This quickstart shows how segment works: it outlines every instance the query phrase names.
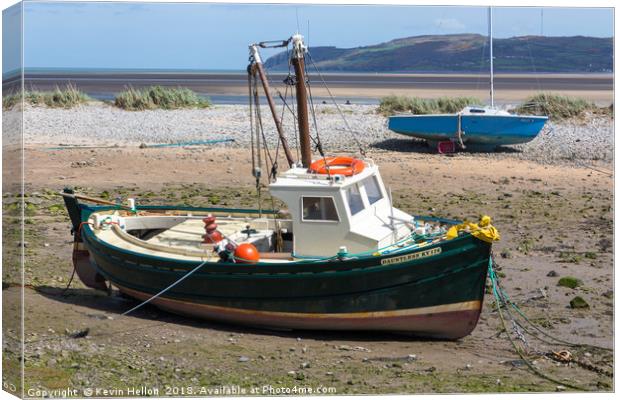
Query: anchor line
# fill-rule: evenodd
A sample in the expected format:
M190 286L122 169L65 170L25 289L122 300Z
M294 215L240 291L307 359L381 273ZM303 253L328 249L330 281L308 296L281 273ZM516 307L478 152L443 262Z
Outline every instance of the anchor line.
M545 332L530 321L516 305L508 297L504 290L500 287L499 280L495 273L493 255L489 259L488 271L496 306L496 310L500 319L503 328L513 348L519 357L532 372L542 378L554 383L578 390L589 391L587 388L562 381L541 371L535 367L525 355L522 348L517 344L510 334L501 308L504 307L506 312L510 317L512 322L526 333L543 342L549 344L553 343L534 334L517 321L511 313L509 306L513 307L518 313L523 318L538 331L555 341L555 343L561 343L569 345L573 347L586 347L597 348L601 350L611 350L606 348L590 345L571 343L555 337ZM518 338L522 340L523 334L517 331ZM603 374L609 376L609 374L603 371Z
M505 304L502 299L498 289L493 268L493 261L491 256L489 259L489 272L491 280L492 288L495 299L496 310L497 310L502 326L514 350L520 358L533 373L551 382L578 390L584 391L588 391L587 388L567 383L548 375L537 369L534 366L525 356L522 349L519 347L510 334L507 328L505 319L501 310L501 303Z
M510 310L508 306L512 307L530 326L543 335L555 341L555 344L562 344L574 347L580 347L591 348L606 351L613 351L613 349L594 345L570 342L554 336L548 333L532 322L518 306L515 302L511 300L501 285L494 271L495 271L492 267L489 271L489 275L493 281L494 280L497 286L501 301L506 309L506 312L511 315ZM543 339L530 332L521 324L518 321L519 326L532 336L542 341L545 341ZM493 259L491 264L497 265ZM491 269L493 270L491 275Z
M206 264L208 260L203 262L190 271L179 279L170 285L141 303L127 311L121 314L121 316L125 316L143 306L147 304L158 297L174 287L197 271Z

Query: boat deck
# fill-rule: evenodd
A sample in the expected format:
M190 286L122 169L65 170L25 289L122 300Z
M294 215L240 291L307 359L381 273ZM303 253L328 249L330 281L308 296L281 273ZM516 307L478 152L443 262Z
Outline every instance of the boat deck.
M176 225L145 241L156 245L174 247L178 249L185 249L191 251L205 251L205 249L214 247L212 245L203 243L203 235L205 234L204 223L199 219L190 219ZM222 220L217 220L218 230L226 237L239 239L239 232L245 230L248 224L244 221L234 220ZM272 230L262 230L258 231L264 235L270 235ZM253 222L252 227L257 226Z
M201 217L188 217L179 219L171 220L172 225L151 237L144 240L129 233L117 224L110 224L94 231L97 238L122 249L153 256L195 261L207 261L216 262L221 258L213 249L213 244L204 243L205 226ZM237 243L253 243L261 254L261 261L278 262L293 261L292 253L271 253L273 246L272 239L274 232L272 226L276 222L263 218L250 219L246 218L219 217L217 221L218 229L225 237ZM140 223L144 226L151 226L149 219L153 220L157 219L161 220L161 216L146 217L142 216ZM131 217L124 219L129 222ZM282 225L287 225L285 219Z
M165 244L158 240L153 240L143 241L128 234L115 226L113 226L109 229L104 229L96 231L96 237L112 245L123 249L142 254L166 258L173 257L177 259L193 261L211 261L215 262L220 258L211 250L212 246L208 247L203 244L202 248L197 245L193 246L186 244L179 247L175 245L173 249L170 244ZM167 250L163 247L171 247Z

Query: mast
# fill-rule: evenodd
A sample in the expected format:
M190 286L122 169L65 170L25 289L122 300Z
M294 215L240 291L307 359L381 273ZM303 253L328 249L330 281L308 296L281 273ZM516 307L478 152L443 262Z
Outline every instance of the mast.
M492 7L488 7L488 34L489 38L490 60L490 106L494 108L494 73L493 62L494 64L493 55L493 34Z
M289 166L292 167L295 163L293 156L288 146L288 143L284 134L282 124L277 114L275 104L271 95L269 84L263 67L261 58L256 44L249 45L250 51L250 57L259 75L272 116L274 120L279 137Z
M296 74L296 87L297 109L298 122L300 138L299 143L302 160L302 166L308 168L312 161L312 157L310 143L309 122L308 113L308 104L307 100L304 55L307 49L303 43L303 37L299 34L292 35L292 46L293 48L291 60Z

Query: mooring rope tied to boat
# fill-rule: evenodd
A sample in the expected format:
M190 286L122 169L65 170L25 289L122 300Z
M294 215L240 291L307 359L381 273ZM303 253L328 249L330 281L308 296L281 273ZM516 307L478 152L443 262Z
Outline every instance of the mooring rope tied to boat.
M208 260L203 262L176 281L167 287L151 297L136 306L125 312L120 315L125 316L150 302L166 292L190 276L206 264L207 264Z
M536 368L525 356L521 348L516 344L508 331L504 317L502 313L500 304L502 300L498 292L496 279L493 268L493 260L491 256L489 259L489 273L497 311L503 328L512 346L519 357L532 372L537 375L551 382L578 390L587 391L589 390L587 388L574 385L567 383L546 374Z
M542 329L530 320L520 308L509 297L501 285L493 269L493 274L490 274L490 278L495 281L498 291L501 295L500 299L507 313L512 317L512 315L508 306L514 308L521 317L532 327L543 335L553 340L554 342L544 339L531 332L517 320L516 322L521 329L522 329L531 336L547 344L563 344L571 347L580 348L590 348L605 351L613 351L613 349L605 347L590 344L570 342L552 335Z
M493 267L494 263L492 255L489 259L488 270L496 307L503 329L516 353L529 369L535 374L551 382L578 390L587 391L590 389L565 382L544 373L535 367L526 357L521 347L514 341L507 328L502 309L502 304L510 318L518 337L527 346L523 333L524 332L541 341L548 344L557 344L559 342L574 347L587 347L610 351L612 349L592 345L572 343L555 337L545 332L529 320L518 306L510 300L504 290L500 287L498 278ZM537 330L546 336L555 340L555 343L546 340L532 333L513 317L510 312L509 305L515 309L519 314L524 319ZM579 366L590 370L597 373L612 377L613 373L608 372L598 367L574 360L571 360L567 363L574 362ZM549 358L549 354L555 354L555 352L541 354ZM523 330L521 333L518 329L517 326Z
M511 315L508 306L512 307L530 326L545 336L555 341L555 343L547 341L536 335L525 328L521 323L517 322L522 329L527 333L541 341L551 344L562 344L574 347L586 347L606 351L614 351L612 349L605 347L588 344L570 342L552 335L542 329L537 325L531 321L519 307L516 303L512 301L504 289L502 288L498 278L493 269L493 278L495 281L503 303L507 313Z
M497 285L502 296L506 296L504 305L507 313L510 317L516 329L520 328L526 333L538 340L548 345L552 345L563 344L575 348L589 348L604 351L614 351L611 349L594 345L574 343L557 338L549 334L531 322L515 304L510 301L502 288ZM559 352L542 352L538 351L537 353L548 358L567 364L573 363L581 367L600 374L613 378L613 372L609 372L602 368L580 360L575 357L568 351L564 350ZM518 311L519 315L538 331L544 335L553 339L553 342L539 336L529 330L518 321L514 317L507 306L506 302L510 303L510 305ZM568 353L568 358L564 359L558 359L557 355L562 353ZM524 336L518 339L525 340Z

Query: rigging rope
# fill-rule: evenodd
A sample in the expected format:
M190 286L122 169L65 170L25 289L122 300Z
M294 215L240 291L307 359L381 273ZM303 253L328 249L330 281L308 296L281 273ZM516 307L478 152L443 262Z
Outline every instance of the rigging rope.
M256 186L259 214L263 215L262 214L262 195L260 179L262 175L260 171L261 171L261 145L260 143L261 135L264 139L264 134L263 130L262 119L260 111L260 103L258 95L258 77L254 73L254 106L256 117L256 149L257 161L256 163L257 167L254 171L254 175L256 179Z
M269 179L275 178L277 174L277 169L278 165L277 162L279 151L279 145L285 146L281 141L281 139L278 135L278 146L276 146L276 151L275 158L270 156L272 155L268 150L265 136L264 131L261 126L261 131L265 148L266 157L268 157L271 164L271 168L267 163L265 168L270 171L269 175ZM282 45L276 46L270 46L273 47L286 47L287 51L287 57L288 57L290 38L286 41L281 41ZM269 75L268 71L265 68L264 73L265 77L270 87L274 87L272 80ZM286 99L276 87L276 92L280 98L283 102L284 106L290 109L287 104ZM295 134L295 138L296 148L298 159L299 157L299 148L297 144L297 134ZM282 114L281 123L283 123L284 108L283 106ZM289 75L290 73L290 64L289 66ZM296 126L294 126L295 131L296 133ZM287 91L288 93L288 86Z
M266 136L264 130L260 108L260 101L258 96L257 79L255 79L255 85L254 100L256 113L257 127L257 143L258 165L262 164L262 159L260 158L261 150L265 152L265 167L267 171L270 171L269 176L270 177L277 172L277 160L274 160L269 150ZM257 188L260 197L260 183L257 177ZM262 149L260 145L262 137Z
M290 111L293 117L294 122L293 120L294 138L295 144L297 157L298 161L300 159L300 155L299 146L298 140L297 125L295 122L296 118L297 120L297 115L295 109L294 110L295 104L295 102L291 102L293 108L289 105L286 98L282 96L281 92L280 91L276 89L277 92L279 96L283 103L283 110L285 107L289 111ZM290 95L293 96L293 94Z
M254 75L252 72L252 68L253 64L248 65L248 94L250 117L251 148L252 168L252 173L254 176L256 169L255 155L254 148L254 122L253 117L254 119L253 112L252 87L252 83Z
M365 157L366 153L361 143L357 138L353 131L349 125L347 120L332 94L323 77L320 71L314 61L309 51L307 53L309 59L317 73L327 91L329 96L336 108L342 118L346 128L348 130L355 142L361 155Z
M316 136L316 140L312 139L314 143L316 148L323 159L328 170L329 175L329 168L328 164L325 159L325 155L323 151L322 143L320 137L318 126L316 118L315 108L312 95L310 83L308 78L306 86L310 103L310 108L312 115L313 121L313 125L315 130ZM307 69L304 63L304 68L306 77L308 77Z
M530 61L536 80L539 92L542 90L541 87L540 81L538 75L534 61L529 40L527 36L525 36L525 40L527 47L529 55Z
M284 100L284 105L291 111L293 118L293 123L294 137L296 149L297 160L301 159L299 143L298 134L298 128L295 122L297 119L297 115L295 107L296 107L296 102L292 100L292 110L288 105L285 98ZM287 50L288 69L288 73L287 80L291 78L292 74L292 68L293 70L292 61L290 55L290 49L287 43L286 52ZM291 99L293 96L293 91L291 88ZM287 88L289 86L287 83ZM286 85L286 79L285 82Z

